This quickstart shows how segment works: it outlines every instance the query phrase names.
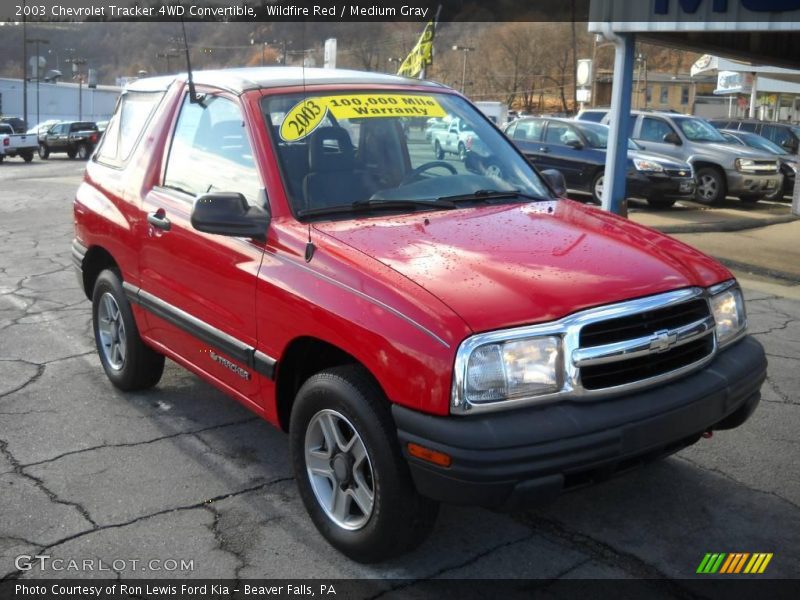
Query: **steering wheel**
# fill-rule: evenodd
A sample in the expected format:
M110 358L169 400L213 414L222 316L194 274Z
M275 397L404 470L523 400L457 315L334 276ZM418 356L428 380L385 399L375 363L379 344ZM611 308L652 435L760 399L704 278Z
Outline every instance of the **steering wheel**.
M414 169L402 180L401 185L409 183L424 172L434 168L440 167L450 171L451 174L456 175L458 172L455 167L446 161L437 160L435 161L427 162Z

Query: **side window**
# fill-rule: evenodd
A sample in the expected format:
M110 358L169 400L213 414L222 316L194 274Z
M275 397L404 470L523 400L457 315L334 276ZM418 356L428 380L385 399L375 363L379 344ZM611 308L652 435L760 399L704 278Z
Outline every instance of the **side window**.
M578 135L567 124L553 121L548 124L545 137L545 142L549 143L565 145L568 141L579 139Z
M674 133L669 124L664 121L663 120L651 117L644 117L642 121L641 130L638 138L645 141L660 142L664 142L664 136L670 133Z
M745 131L755 133L757 129L757 123L749 122L741 122L740 125L739 129Z
M508 127L505 131L506 135L513 138L515 135L515 131L517 127L518 124L519 123L515 122L511 124Z
M164 179L164 185L196 196L210 192L238 192L244 195L248 202L254 205L259 202L259 193L262 186L256 170L253 153L245 128L240 108L232 101L222 97L210 96L205 99L205 107L185 100L174 132Z
M127 92L121 97L116 110L106 129L96 156L98 161L114 164L118 164L127 160L137 145L145 129L163 96L163 92Z

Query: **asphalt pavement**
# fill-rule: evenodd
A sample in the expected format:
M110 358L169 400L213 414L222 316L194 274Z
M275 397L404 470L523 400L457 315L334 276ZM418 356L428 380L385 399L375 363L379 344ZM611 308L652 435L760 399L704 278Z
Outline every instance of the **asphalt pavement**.
M388 597L408 596L425 581L438 578L538 578L545 588L571 578L652 578L650 597L692 596L696 569L706 552L774 552L765 577L786 578L800 575L800 394L800 295L795 284L762 276L743 278L751 331L766 347L771 362L761 404L752 419L739 429L720 433L663 461L602 484L572 492L545 508L509 514L445 505L432 537L416 553L384 564L365 566L350 561L325 544L306 515L292 480L286 436L169 360L161 383L150 392L125 394L112 387L102 372L91 334L91 308L78 286L71 263L72 199L84 165L59 157L27 164L12 160L0 165L0 564L0 577L108 577L108 573L16 569L17 555L47 554L55 558L103 560L123 577L326 578L381 578ZM728 233L731 245L739 244L740 233ZM186 568L167 569L172 559Z

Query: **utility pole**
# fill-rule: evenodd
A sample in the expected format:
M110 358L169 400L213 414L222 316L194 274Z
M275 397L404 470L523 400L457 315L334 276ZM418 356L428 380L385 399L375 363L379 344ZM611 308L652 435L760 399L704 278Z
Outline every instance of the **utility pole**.
M72 64L73 75L73 79L77 78L79 84L78 105L78 121L82 120L82 91L83 75L81 67L87 65L87 60L84 58L72 58L65 61Z
M37 127L40 122L40 90L39 85L41 78L40 51L39 44L49 44L49 40L38 38L30 38L26 40L26 44L35 44L36 76L36 111ZM27 118L26 120L26 127L28 127Z
M27 64L28 60L27 55L27 32L25 10L26 0L24 0L23 3L23 119L25 122L25 127L28 128L28 114L27 91Z
M455 51L461 51L463 54L462 77L460 91L463 95L465 91L466 76L467 58L468 53L476 49L473 47L468 47L456 45L453 45L452 48Z

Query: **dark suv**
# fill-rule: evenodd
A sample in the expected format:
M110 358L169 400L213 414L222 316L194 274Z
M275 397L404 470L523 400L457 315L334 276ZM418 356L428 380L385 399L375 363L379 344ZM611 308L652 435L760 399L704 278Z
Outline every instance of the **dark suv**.
M800 126L788 123L769 122L752 119L710 119L709 122L718 129L737 130L758 134L778 145L791 154L797 154L800 149Z
M51 153L65 153L71 158L77 157L85 161L92 153L100 137L97 125L93 122L62 122L53 126L45 133L39 136L39 155L42 160L47 159Z

